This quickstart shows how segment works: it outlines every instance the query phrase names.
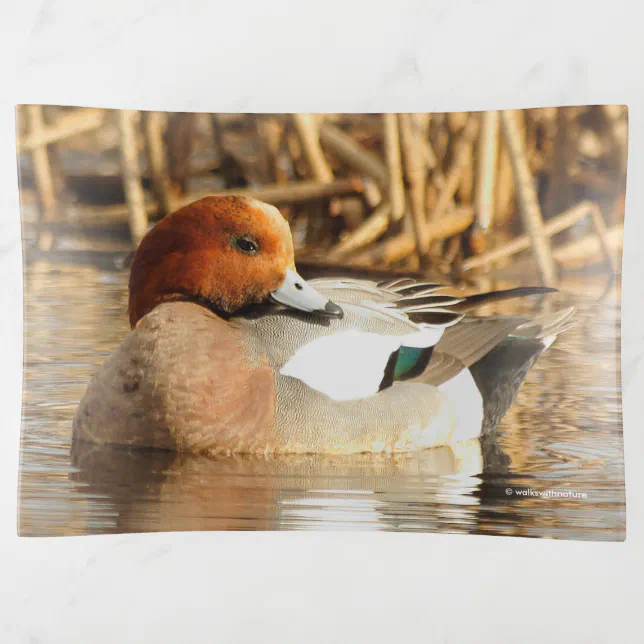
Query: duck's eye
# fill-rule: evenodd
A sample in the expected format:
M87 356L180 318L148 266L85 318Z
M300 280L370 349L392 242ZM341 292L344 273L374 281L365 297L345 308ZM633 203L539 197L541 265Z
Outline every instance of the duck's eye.
M238 249L247 254L255 254L259 251L259 247L257 243L251 239L247 237L240 237L233 240L234 244Z

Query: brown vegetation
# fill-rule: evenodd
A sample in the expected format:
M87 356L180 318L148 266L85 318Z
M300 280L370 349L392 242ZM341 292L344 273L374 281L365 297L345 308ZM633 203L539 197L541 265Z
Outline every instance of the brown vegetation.
M223 192L250 195L279 206L291 223L298 255L310 262L352 264L357 266L411 270L432 268L455 278L467 271L494 269L519 252L531 251L542 284L556 284L559 268L602 261L615 273L622 239L627 140L627 108L620 106L565 107L478 113L353 115L327 114L214 115L179 113L173 114L25 105L18 110L18 146L21 165L21 199L37 204L34 243L43 253L55 248L57 238L72 227L82 230L128 224L133 243L138 243L151 221L203 195Z

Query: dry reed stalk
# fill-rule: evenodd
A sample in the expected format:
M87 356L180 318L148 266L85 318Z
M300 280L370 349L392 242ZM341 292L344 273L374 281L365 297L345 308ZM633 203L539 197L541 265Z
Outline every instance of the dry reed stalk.
M421 142L421 148L423 153L424 159L426 165L429 170L435 170L440 172L440 168L438 166L438 160L429 139L426 139Z
M48 155L50 163L51 172L56 194L59 194L66 189L67 184L65 167L63 163L59 146L55 144L50 144L48 147Z
M349 232L355 230L365 222L366 206L363 197L355 195L353 196L347 196L340 198L335 198L330 205L330 208L336 201L338 205L338 215L341 213L345 229Z
M388 196L391 207L391 216L394 221L398 221L404 216L405 210L405 194L403 178L400 140L397 115L390 113L382 115L383 121L385 157L388 171Z
M443 256L440 262L440 264L446 267L450 267L457 259L458 256L461 249L461 235L456 235L451 237L447 243L447 247Z
M625 191L623 191L612 204L610 208L608 220L612 223L615 222L620 222L624 221L625 213Z
M267 118L263 120L262 131L263 136L265 137L269 162L273 169L274 178L277 183L287 183L289 178L281 162L281 154L284 131L282 124L276 118Z
M403 232L360 253L351 260L354 264L368 266L383 266L400 260L415 252L416 242L413 233ZM455 210L445 215L437 222L432 225L431 234L433 240L444 239L463 232L471 225L474 217L472 207L463 207Z
M472 115L468 112L448 112L447 115L447 123L450 130L453 134L459 133L466 125L469 120L470 120Z
M471 153L473 142L478 130L478 119L475 115L471 115L462 132L460 138L456 144L452 166L448 173L436 203L428 218L431 224L442 217L451 203L458 187L461 177L463 169Z
M391 211L391 207L389 203L385 202L378 207L367 219L341 241L331 250L329 255L332 260L337 260L373 242L386 232L390 222Z
M422 112L414 115L415 128L414 133L417 138L421 153L423 163L426 170L433 170L438 163L429 139L429 133L431 121L431 113Z
M415 113L415 122L417 129L417 134L420 140L428 140L430 122L431 120L431 114L427 112L422 112L418 113Z
M331 184L325 184L315 181L300 181L288 184L274 184L253 188L243 188L215 191L200 191L172 199L172 211L205 197L213 195L225 196L232 195L252 197L261 201L278 205L285 205L353 194L362 194L364 189L362 180L358 177L344 179L337 179ZM109 225L127 222L129 217L129 206L120 204L116 204L98 208L91 206L78 206L79 216L79 226L96 227L100 222ZM156 215L157 205L155 201L146 201L145 206L145 211L152 219Z
M613 273L618 273L619 269L611 251L608 234L608 230L600 210L597 204L592 204L589 213L596 231L603 254L606 261Z
M473 141L470 151L464 158L462 166L460 181L457 188L457 192L460 203L473 203L474 181L474 171L475 145L475 141ZM480 130L480 115L476 116L478 127ZM459 127L459 134L463 133L463 128ZM466 120L462 122L465 126L468 121ZM465 113L469 117L470 116Z
M306 224L305 231L305 247L310 248L321 248L325 246L331 235L331 231L333 223L333 218L328 216L328 202L324 201L316 201L309 204L304 215Z
M333 174L326 160L320 144L320 135L318 126L312 114L303 114L299 113L292 115L294 125L300 139L304 154L311 169L312 174L315 179L323 183L331 183L333 180Z
M167 166L172 190L183 195L187 189L187 184L191 171L190 162L196 118L196 114L185 112L169 113L165 137L167 156Z
M588 234L582 238L561 246L555 249L553 254L557 262L566 267L572 268L586 265L593 261L600 261L605 258L603 246L600 237L596 234ZM617 256L623 244L623 224L619 224L607 229L605 241L610 252L612 260L611 264L617 266Z
M129 224L133 243L137 247L147 230L148 220L147 216L144 191L142 185L138 157L137 131L140 115L138 111L120 110L118 116L121 139L120 145L122 176L129 214Z
M425 200L426 206L428 213L432 211L435 206L436 201L438 196L438 189L435 180L433 181L431 179L427 181L427 191L425 196Z
M468 154L462 167L461 179L457 191L460 204L461 203L470 203L473 201L474 183L474 154Z
M399 114L399 121L402 146L406 175L410 188L410 208L414 235L416 242L416 249L421 265L426 261L429 247L429 235L427 225L427 217L425 207L425 187L426 169L422 156L418 137L415 133L415 114Z
M520 116L516 116L520 126L525 144L526 155L531 173L535 174L541 169L543 164L541 156L538 151L537 146L537 133L538 123L531 110L520 110Z
M211 122L213 139L213 143L218 159L220 165L226 155L223 138L223 127L217 114L211 114Z
M364 190L363 195L366 203L370 209L373 209L380 205L383 200L382 192L375 181L370 178L365 176L363 179Z
M40 207L39 225L37 231L37 244L39 249L46 251L52 248L54 239L51 231L43 230L41 224L52 221L56 215L56 193L51 168L47 144L43 142L48 140L46 127L43 114L43 109L41 105L30 105L26 108L28 119L28 132L26 140L30 145L36 185L36 190Z
M472 206L463 206L457 208L453 211L445 215L431 225L430 234L432 239L446 239L454 235L457 235L463 232L472 224L474 216Z
M253 119L253 139L257 173L261 184L272 183L276 181L276 169L270 149L265 119L259 115L254 115Z
M429 246L429 255L431 263L435 264L441 262L443 258L443 250L444 244L443 240L439 239L431 239Z
M296 176L301 177L306 177L308 172L309 167L304 155L301 140L296 131L289 127L286 134L286 147L288 154L291 159Z
M549 176L550 178L544 200L544 212L548 215L554 214L569 205L574 199L573 187L570 180L576 153L576 141L574 121L575 112L572 108L559 107L556 113L556 132L553 144L552 167Z
M436 166L441 169L445 164L445 160L449 146L449 128L446 114L434 114L431 124L430 131L430 143L436 159Z
M445 188L446 183L446 179L440 167L437 164L433 169L431 179L427 182L426 207L429 217L435 208L439 193ZM451 210L454 206L453 198L450 198L447 203L446 210L447 211Z
M414 253L416 246L415 239L413 234L405 233L401 233L396 236L391 238L386 241L376 245L353 258L351 263L358 266L373 267L382 267L404 258Z
M627 151L628 127L628 112L626 106L618 105L604 105L602 110L608 126L609 134L612 145L618 149L619 170L624 173L626 169Z
M47 125L42 120L42 127L36 132L30 130L27 134L18 137L17 144L19 148L25 151L32 151L38 148L55 143L75 135L95 130L103 125L105 118L104 110L93 108L79 108L70 113L58 117L55 124ZM28 110L31 114L31 108L38 107L42 110L41 106L29 106Z
M528 165L523 141L521 137L515 114L511 111L502 111L500 116L502 129L510 158L516 187L520 205L520 211L525 228L530 237L542 284L546 286L554 285L557 281L556 272L550 241L545 232L544 225L536 192Z
M158 203L159 215L163 216L171 212L170 181L166 161L166 157L163 139L163 131L166 120L166 114L158 112L146 112L144 116L144 131L146 147L152 190Z
M208 195L214 194L219 195L231 195L248 196L272 204L285 204L331 198L350 194L363 193L363 181L357 177L344 179L336 179L331 183L325 183L317 181L300 181L288 184L279 184L267 185L255 188L238 189L222 191L197 193L179 199L175 205L176 208Z
M609 139L613 157L616 161L616 168L618 173L624 177L626 173L628 150L628 114L626 106L612 105L607 105L602 107L602 111L606 124Z
M497 144L499 148L497 180L495 191L494 218L495 223L500 226L506 224L514 213L515 188L512 176L512 169L507 149L502 140L500 131L497 138Z
M320 126L320 137L322 143L330 153L334 155L355 170L366 175L374 180L382 190L387 190L388 182L388 173L385 165L376 154L368 150L339 128L328 122L323 122Z
M477 226L486 231L492 225L494 218L495 190L497 179L499 128L499 117L497 111L487 111L482 116L481 129L478 147L477 172L476 202L475 206Z
M492 250L467 259L463 262L462 269L469 270L485 266L506 258L510 256L529 249L532 244L529 234L524 234ZM550 237L565 230L590 214L597 206L592 202L584 201L565 212L547 221L544 226L544 233Z

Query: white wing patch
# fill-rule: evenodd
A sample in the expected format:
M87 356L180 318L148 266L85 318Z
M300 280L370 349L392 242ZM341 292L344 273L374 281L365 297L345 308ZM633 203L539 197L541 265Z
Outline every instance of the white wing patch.
M402 346L415 347L427 347L435 345L443 334L443 328L423 327L416 332L400 336L375 334L352 330L322 337L300 347L279 372L283 375L293 377L305 382L309 386L337 401L363 398L376 394L384 376L385 367L392 353Z

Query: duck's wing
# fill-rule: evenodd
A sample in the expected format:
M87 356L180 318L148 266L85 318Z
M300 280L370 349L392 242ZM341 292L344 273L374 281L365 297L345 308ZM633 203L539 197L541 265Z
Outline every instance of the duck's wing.
M450 286L435 282L421 282L408 277L403 277L381 282L355 279L322 278L309 280L310 284L337 303L371 307L378 304L394 313L402 315L412 322L439 327L449 327L460 321L466 313L486 304L522 297L557 292L557 289L546 287L521 287L484 293L461 297L443 292Z
M381 311L385 316L389 316L392 323L396 320L439 328L444 328L457 323L463 316L463 311L454 308L466 302L465 298L438 292L447 286L431 282L418 282L410 278L401 278L397 280L377 283L372 281L353 279L321 278L310 280L312 286L338 304L364 308L369 311Z
M323 288L329 297L344 302L360 303L366 292L377 302L384 302L398 314L402 314L420 326L440 326L444 329L439 340L424 353L419 348L402 345L396 359L397 364L387 380L390 384L397 380L418 379L420 375L424 382L438 386L457 376L461 371L473 365L506 339L517 338L543 340L543 349L558 335L574 324L574 307L569 308L533 319L519 316L466 317L467 313L487 304L526 296L543 295L557 290L549 287L521 287L472 295L461 298L441 293L448 286L434 282L419 282L407 276L377 283L357 280L320 279L312 281L316 288Z
M422 376L424 382L438 386L456 376L461 371L475 364L487 355L496 347L505 342L534 340L539 353L549 346L557 336L574 325L575 307L569 307L556 312L532 318L517 316L494 316L483 318L464 318L458 325L447 329L432 351L432 357Z
M350 279L321 278L309 281L315 289L343 308L345 318L323 321L304 318L298 313L284 310L277 312L271 320L264 319L260 329L266 341L272 341L275 348L272 355L276 369L283 375L297 378L337 400L371 395L392 385L395 381L415 379L421 376L432 384L447 381L492 348L525 322L525 318L501 318L487 322L477 322L452 336L450 329L457 330L463 324L466 311L489 301L548 292L553 289L525 288L468 297L459 297L441 292L445 285L404 278L384 282ZM442 346L442 337L449 332L448 341Z
M525 318L511 317L491 317L489 318L465 318L458 324L445 332L438 343L433 348L431 357L422 374L422 381L438 386L453 378L484 356L525 322Z

